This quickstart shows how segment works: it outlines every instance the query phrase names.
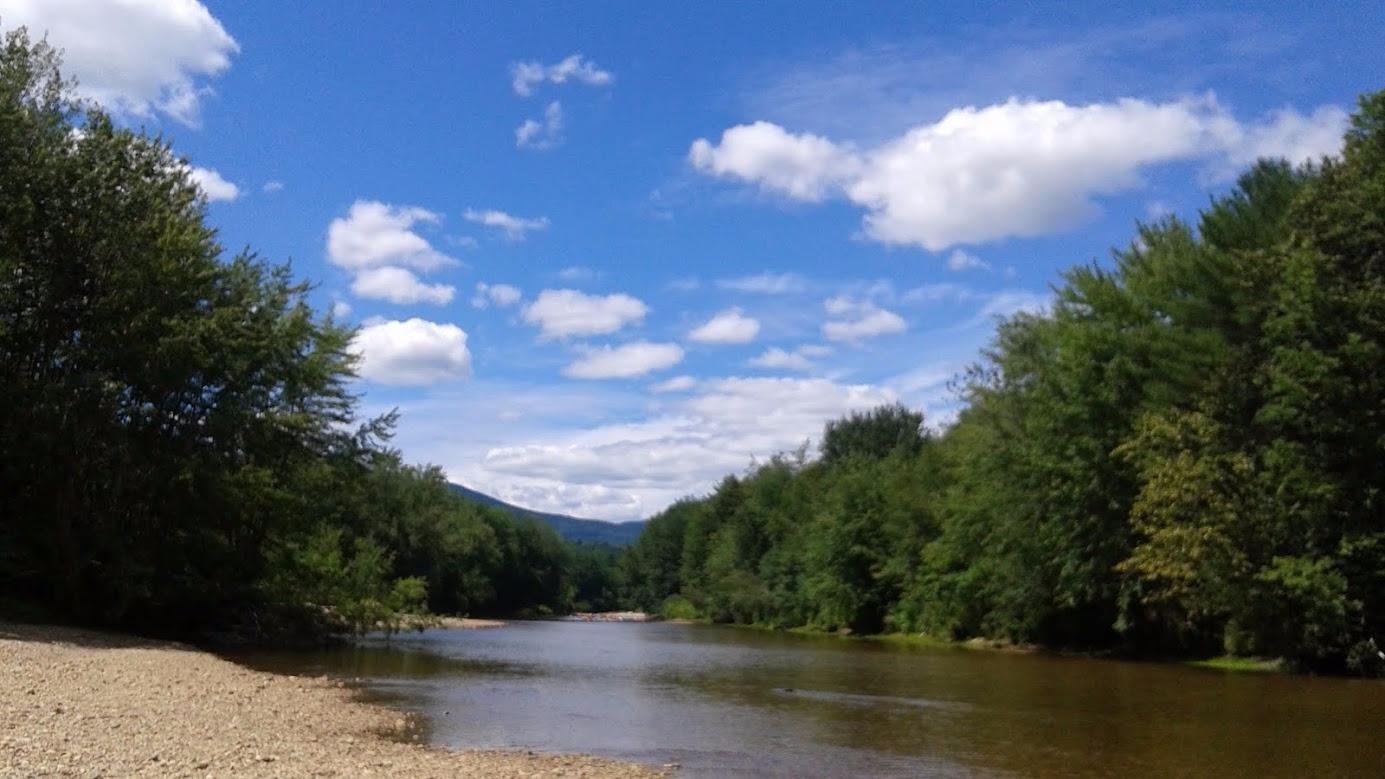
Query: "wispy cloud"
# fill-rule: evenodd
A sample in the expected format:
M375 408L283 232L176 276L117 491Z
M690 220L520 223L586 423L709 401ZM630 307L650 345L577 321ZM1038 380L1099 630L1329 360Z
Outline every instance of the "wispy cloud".
M524 240L530 232L546 230L549 226L549 220L545 217L527 218L519 217L497 209L478 209L468 208L462 216L468 221L498 230L508 239L514 241Z
M538 86L545 84L561 85L570 81L593 86L609 85L614 79L613 73L601 68L580 54L573 54L554 64L547 65L537 61L519 62L511 65L512 86L516 94L525 97L532 95Z

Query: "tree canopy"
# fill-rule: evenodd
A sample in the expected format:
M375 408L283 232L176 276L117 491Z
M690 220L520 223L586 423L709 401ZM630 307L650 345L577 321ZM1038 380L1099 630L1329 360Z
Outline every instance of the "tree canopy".
M641 605L719 620L866 632L902 631L1143 652L1218 652L1283 657L1303 667L1379 672L1385 623L1385 160L1384 92L1363 97L1340 156L1298 168L1277 160L1260 161L1190 223L1171 217L1138 227L1134 239L1108 262L1077 266L1062 276L1049 311L1004 319L981 360L960 379L964 411L942 435L924 435L921 416L896 405L827 424L817 462L779 459L722 483L708 498L681 502L654 519L623 561L631 598Z
M161 139L118 126L99 108L74 100L55 51L20 30L5 35L0 53L0 405L0 492L5 498L0 534L0 606L78 621L170 632L237 626L253 634L287 625L323 629L387 627L409 612L498 613L562 611L609 595L610 582L592 582L594 564L610 578L615 562L566 545L550 529L457 499L436 468L407 466L386 445L395 418L362 419L351 391L353 331L312 310L303 281L248 251L228 256L207 223L204 198L189 177L189 166Z

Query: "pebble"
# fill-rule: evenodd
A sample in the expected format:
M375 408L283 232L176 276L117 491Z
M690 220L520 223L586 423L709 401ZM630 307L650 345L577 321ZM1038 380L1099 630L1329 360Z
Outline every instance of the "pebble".
M313 677L287 679L249 670L187 646L63 628L0 623L0 703L30 697L32 704L0 706L0 777L165 775L227 777L409 776L418 777L484 776L501 778L553 775L619 779L668 775L677 765L647 766L584 756L547 755L530 751L449 751L419 745L416 731L406 740L387 740L376 733L409 731L411 719L387 708L354 700L344 681Z

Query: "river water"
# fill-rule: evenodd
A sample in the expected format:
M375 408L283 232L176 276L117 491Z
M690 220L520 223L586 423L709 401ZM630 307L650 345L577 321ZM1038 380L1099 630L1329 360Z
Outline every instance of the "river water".
M516 748L593 754L658 764L679 763L685 776L764 775L795 776L1385 776L1385 682L1231 673L1171 665L895 645L706 625L549 622L516 622L499 629L430 631L306 654L261 654L244 661L269 670L363 678L370 694L426 716L429 740L448 748Z

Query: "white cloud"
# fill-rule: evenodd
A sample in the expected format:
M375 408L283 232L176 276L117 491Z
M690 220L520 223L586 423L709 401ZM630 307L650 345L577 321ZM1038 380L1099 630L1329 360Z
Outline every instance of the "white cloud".
M569 80L593 86L608 85L614 80L613 74L600 68L593 62L584 58L581 54L573 54L557 63L548 65L535 61L514 63L511 67L512 85L516 94L522 96L531 96L537 86L544 83L563 84Z
M542 123L533 119L526 119L515 131L516 148L537 150L541 151L554 148L562 143L563 113L559 101L553 101L547 106Z
M597 379L634 378L671 367L683 360L684 352L678 345L670 343L651 343L644 340L613 347L608 346L587 350L583 356L566 367L563 372L566 377L580 379Z
M683 392L693 389L697 385L697 381L693 377L686 375L680 375L649 386L649 391L660 394Z
M843 295L826 300L823 307L833 319L822 324L822 335L829 340L839 342L856 342L866 339L905 331L908 327L902 317L892 312L878 307L869 301L852 299Z
M269 194L277 193L284 189L284 184L280 181L276 180L272 180L266 182L262 187L262 192Z
M960 328L992 324L996 318L1013 316L1018 313L1040 313L1048 309L1051 297L1023 290L1003 290L988 296L978 313L970 320L962 324Z
M638 421L603 425L578 432L551 432L524 444L491 447L458 470L474 484L497 485L501 491L523 485L528 505L598 517L627 519L651 514L682 496L706 493L723 475L740 471L754 460L793 449L820 436L825 423L852 411L864 410L899 399L892 389L869 385L846 385L823 379L763 378L720 378L701 382L693 395L674 399L661 415ZM600 490L610 498L585 500L579 490ZM635 500L616 500L623 495Z
M492 304L500 308L508 307L518 302L522 295L521 291L516 287L506 284L489 284L479 281L476 285L476 292L471 301L474 308L483 309Z
M717 176L729 176L756 182L764 189L781 193L800 200L821 201L835 187L857 175L862 162L849 147L840 146L824 138L809 134L792 135L779 126L764 121L730 128L723 133L720 143L715 146L705 139L697 139L689 150L689 160L695 168Z
M592 269L582 266L570 266L562 269L554 275L558 280L569 282L588 281L596 278L599 274Z
M328 229L327 254L332 263L351 271L387 265L428 271L457 262L433 248L429 241L414 230L414 226L438 224L440 216L425 209L409 206L394 206L376 201L357 200L350 208L347 216L334 219Z
M954 249L949 255L947 261L947 266L949 270L956 271L960 271L972 269L989 269L990 265L979 257L961 249Z
M205 81L226 71L239 46L204 5L193 0L7 0L0 9L0 19L7 28L27 26L33 39L46 37L51 44L63 51L63 74L78 78L78 92L117 113L143 117L161 113L191 127L198 123L202 98L211 92Z
M240 188L235 184L223 178L217 170L193 166L188 169L190 180L199 187L209 202L227 202L236 200L241 194Z
M350 304L345 301L337 300L332 307L332 312L333 318L338 320L343 319L350 315L353 309Z
M534 302L524 308L522 315L525 322L540 328L542 337L551 339L578 336L603 335L613 333L629 324L641 322L649 310L641 300L625 294L590 295L571 289L550 290L542 290Z
M641 510L641 502L637 496L626 490L613 489L602 485L577 485L569 484L535 485L510 483L489 493L507 502L537 511L568 514L580 517L624 517L637 516Z
M975 298L980 295L972 289L964 285L950 282L943 282L923 285L906 291L900 298L901 302L908 303L931 303L945 301L963 301Z
M716 426L736 428L779 428L775 435L781 443L761 453L766 454L787 449L806 438L820 435L822 424L852 410L872 407L894 400L894 393L886 389L867 385L842 385L826 379L752 378L727 378L708 382L706 391L690 400L686 409ZM785 434L793 430L794 443L787 443Z
M426 285L410 270L392 266L361 270L352 283L352 292L360 298L384 300L398 304L407 304L424 302L442 306L451 301L455 293L455 287L441 284Z
M1292 162L1315 161L1326 155L1334 155L1340 150L1343 136L1350 124L1350 115L1338 106L1323 106L1306 116L1288 108L1271 112L1261 124L1237 128L1238 132L1230 139L1226 163L1220 170L1214 169L1214 175L1220 173L1223 178L1234 177L1239 171L1260 158L1285 158Z
M921 408L925 413L925 423L934 430L941 431L953 422L964 404L958 389L951 384L965 371L965 363L948 363L944 362L923 366L895 376L884 383L914 407Z
M367 325L358 332L352 348L360 357L358 372L361 377L377 383L391 385L429 385L469 374L471 362L466 333L455 325L432 322L416 318L403 321L394 320L378 321Z
M760 330L760 324L756 319L744 315L740 308L732 308L717 314L708 321L690 332L688 336L691 340L701 343L728 344L740 344L752 341Z
M774 273L766 272L754 275L734 278L720 279L716 282L720 288L738 292L765 294L791 294L801 292L806 288L806 281L794 273Z
M549 221L546 217L530 218L517 217L503 211L492 209L480 210L468 208L463 215L466 220L502 231L509 240L523 240L528 232L545 230L549 225Z
M774 370L780 370L809 371L815 366L801 348L792 352L778 347L773 347L749 361L750 366Z
M1287 109L1258 124L1241 124L1211 97L1159 103L1130 99L1084 105L1012 99L1001 104L953 109L935 123L918 126L866 152L810 134L793 134L765 121L729 128L717 145L700 138L689 149L692 167L713 176L737 179L798 200L819 201L831 196L844 198L864 208L863 232L875 241L939 251L955 245L1045 234L1074 227L1097 212L1096 198L1140 187L1142 169L1159 164L1201 160L1217 165L1243 163L1260 154L1285 155L1295 162L1339 149L1343 112L1333 107L1322 108L1307 117Z

